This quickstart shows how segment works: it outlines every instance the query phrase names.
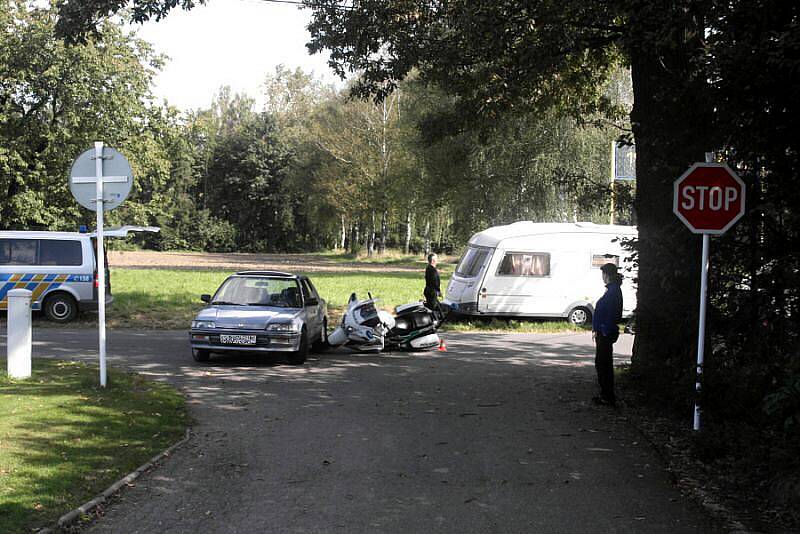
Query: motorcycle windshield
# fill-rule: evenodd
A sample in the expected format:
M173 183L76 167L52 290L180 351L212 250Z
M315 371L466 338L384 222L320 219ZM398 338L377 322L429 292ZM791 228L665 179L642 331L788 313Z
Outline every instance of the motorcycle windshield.
M373 299L363 303L354 309L353 313L357 323L362 325L371 326L376 326L379 322L378 312Z

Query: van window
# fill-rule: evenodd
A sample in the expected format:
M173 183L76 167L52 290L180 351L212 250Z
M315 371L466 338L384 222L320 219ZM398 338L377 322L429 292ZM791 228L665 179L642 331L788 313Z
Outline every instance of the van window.
M32 239L4 239L0 241L0 264L19 265L35 265L37 261L37 250L38 240Z
M592 254L592 268L600 268L607 263L611 263L619 267L619 261L620 259L618 255L606 254Z
M489 252L487 249L479 248L469 247L461 259L456 269L455 274L464 278L472 278L478 275L485 262Z
M505 254L497 273L497 275L542 277L550 275L550 254L546 253L516 252L510 252Z
M39 265L54 265L77 266L82 265L82 251L81 242L77 240L40 240Z

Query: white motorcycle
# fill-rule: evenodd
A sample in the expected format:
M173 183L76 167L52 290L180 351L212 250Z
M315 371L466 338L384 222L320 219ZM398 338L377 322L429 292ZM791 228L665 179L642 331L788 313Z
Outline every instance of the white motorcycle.
M360 352L379 352L386 349L395 349L412 351L433 349L440 346L440 338L436 330L443 321L441 314L431 311L420 302L398 306L395 310L395 316L377 308L375 304L378 299L372 298L370 293L367 300L359 301L355 293L352 293L341 324L328 337L328 342L332 347L341 346Z

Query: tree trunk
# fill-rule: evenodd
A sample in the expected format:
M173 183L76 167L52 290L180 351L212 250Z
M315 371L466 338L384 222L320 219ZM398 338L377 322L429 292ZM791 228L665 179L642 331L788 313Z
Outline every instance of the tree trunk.
M346 244L346 240L347 232L345 222L345 218L343 214L341 217L341 222L340 245L339 249L340 248L344 250L345 250Z
M372 211L371 216L370 230L368 234L367 240L367 244L368 256L372 257L375 250L375 238L376 234L375 213L376 212Z
M384 210L382 215L381 224L381 233L379 253L382 255L386 253L386 246L388 235L388 229L387 212L388 211Z
M411 213L410 209L407 213L406 222L406 231L404 249L404 254L408 255L410 250L410 246L412 230L412 220Z
M693 162L704 161L704 153L713 149L715 143L707 135L711 127L711 108L703 97L707 94L704 76L691 76L693 55L698 47L691 37L691 27L682 35L689 35L684 45L665 50L654 50L647 38L641 39L642 45L632 42L629 46L635 103L631 115L637 153L636 165L637 181L636 207L638 222L638 290L637 329L631 369L650 386L649 390L662 398L691 396L697 332L701 238L688 230L672 212L673 183ZM643 35L654 28L637 26L643 20L659 20L652 12L632 21L633 35ZM669 7L662 7L649 6L642 9L659 9L669 16Z
M431 251L431 243L430 232L431 228L430 219L426 220L425 232L424 237L424 253L426 257Z
M350 248L350 253L355 255L357 245L359 242L359 237L358 224L354 223L351 227Z

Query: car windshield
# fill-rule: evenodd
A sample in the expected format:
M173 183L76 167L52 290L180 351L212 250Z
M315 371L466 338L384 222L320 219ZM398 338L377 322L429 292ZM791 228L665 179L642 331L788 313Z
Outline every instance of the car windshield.
M218 290L213 299L211 304L224 305L257 306L302 307L299 285L295 279L238 276L234 276L226 280Z

